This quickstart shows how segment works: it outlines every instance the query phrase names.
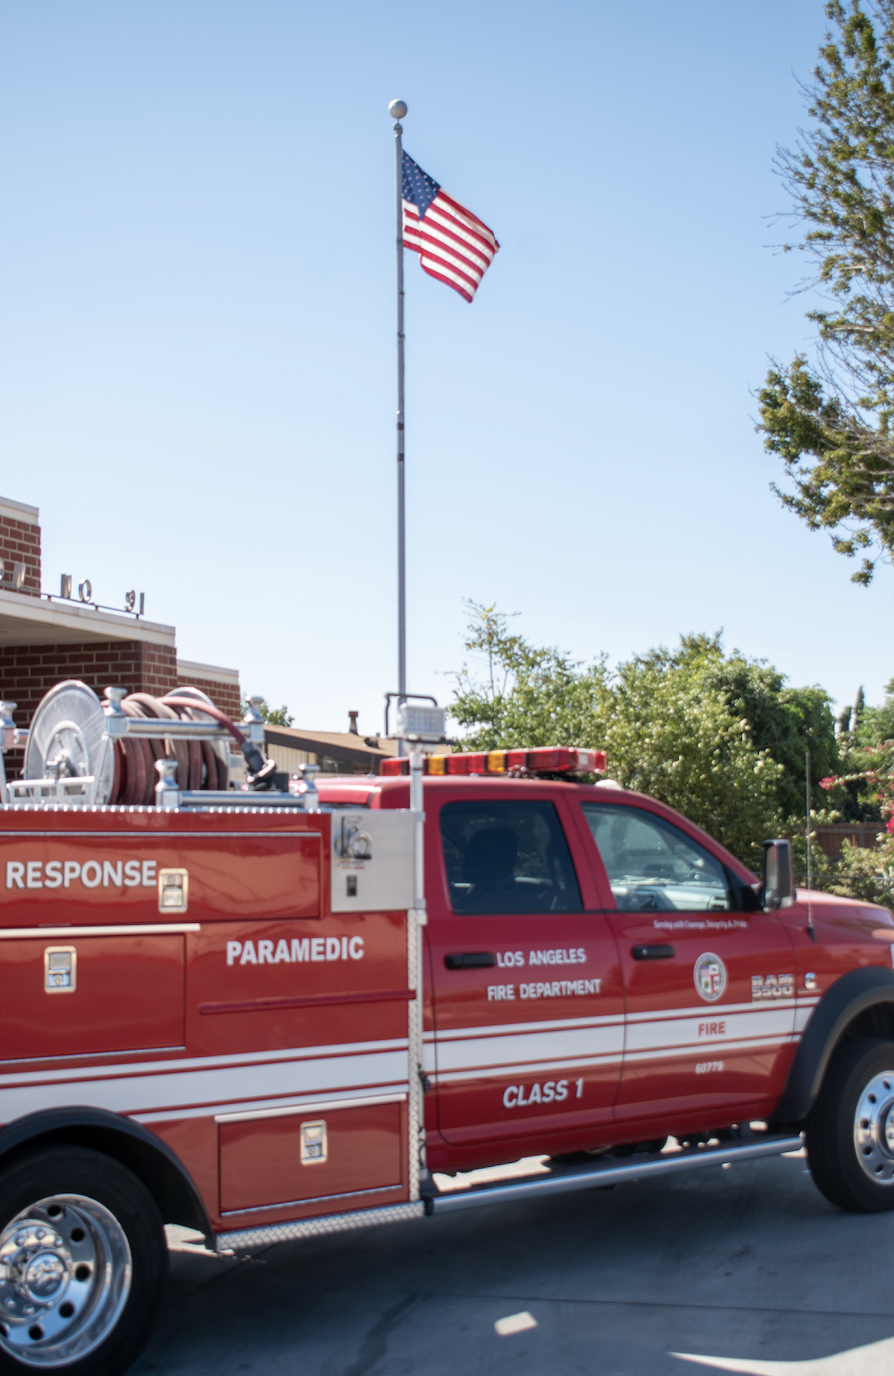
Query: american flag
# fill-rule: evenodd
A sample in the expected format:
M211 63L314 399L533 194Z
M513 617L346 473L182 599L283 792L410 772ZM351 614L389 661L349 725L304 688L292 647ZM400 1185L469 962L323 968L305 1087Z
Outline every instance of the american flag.
M419 253L421 266L426 273L453 288L470 303L483 276L500 247L493 232L467 209L450 196L403 151L402 169L403 241L407 248Z

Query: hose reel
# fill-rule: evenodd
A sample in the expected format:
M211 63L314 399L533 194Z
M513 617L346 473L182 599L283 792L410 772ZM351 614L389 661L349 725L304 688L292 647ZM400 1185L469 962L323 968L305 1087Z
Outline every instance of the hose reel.
M153 805L157 780L156 761L166 760L176 763L177 784L186 792L227 790L229 782L229 746L226 739L201 739L201 727L224 728L242 750L257 781L264 787L263 775L276 769L272 761L265 763L259 748L196 687L177 688L160 699L146 693L126 694L122 688L110 688L102 702L89 686L79 681L66 681L49 690L35 711L27 741L22 780L8 784L10 794L24 799L38 791L27 786L37 780L52 784L68 798L97 805ZM177 736L166 736L157 727L151 737L127 734L127 720L193 723L198 728L194 739L179 724Z
M155 788L158 778L156 760L169 759L176 761L178 786L191 792L226 790L229 779L229 751L223 743L204 740L165 737L149 738L126 736L113 742L115 771L109 803L127 805L149 805L155 801ZM217 710L207 695L196 687L175 690L160 699L142 692L124 696L120 690L107 690L108 695L100 707L105 729L106 713L114 698L126 717L216 724ZM232 723L228 723L236 734L240 734ZM202 705L211 708L210 712L201 710Z
M95 802L108 802L115 789L116 758L105 735L105 720L99 699L88 686L78 681L64 681L47 692L35 711L24 755L23 778L31 779L95 778Z

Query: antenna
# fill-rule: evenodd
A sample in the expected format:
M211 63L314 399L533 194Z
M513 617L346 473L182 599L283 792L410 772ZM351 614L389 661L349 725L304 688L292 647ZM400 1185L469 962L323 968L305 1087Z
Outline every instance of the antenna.
M811 753L808 748L805 753L805 783L806 805L806 828L805 832L807 851L808 922L807 929L810 936L815 942L816 938L812 915L812 862L811 839L811 786L810 775Z

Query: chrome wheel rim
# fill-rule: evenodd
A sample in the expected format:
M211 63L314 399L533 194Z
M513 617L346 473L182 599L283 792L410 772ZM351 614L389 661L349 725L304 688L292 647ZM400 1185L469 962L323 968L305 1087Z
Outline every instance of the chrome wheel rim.
M875 1182L884 1185L894 1185L894 1070L875 1075L867 1084L861 1094L854 1119L854 1139L857 1158L865 1174Z
M83 1196L66 1194L40 1199L18 1214L0 1233L0 1348L24 1365L40 1369L65 1367L94 1351L115 1327L130 1293L132 1278L132 1259L127 1237L114 1215L99 1202Z

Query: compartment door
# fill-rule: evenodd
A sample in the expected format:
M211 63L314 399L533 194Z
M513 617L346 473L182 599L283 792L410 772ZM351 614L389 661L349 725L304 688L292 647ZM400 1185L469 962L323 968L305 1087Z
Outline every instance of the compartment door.
M352 1207L361 1207L383 1191L405 1198L406 1190L402 1178L402 1122L405 1117L405 1100L325 1108L253 1117L248 1114L221 1115L218 1119L220 1151L220 1204L221 1216L343 1199Z
M185 934L168 930L137 934L118 931L108 935L79 936L76 927L63 935L0 938L0 1059L10 1060L89 1055L115 1051L179 1049L184 1046L184 1008Z

